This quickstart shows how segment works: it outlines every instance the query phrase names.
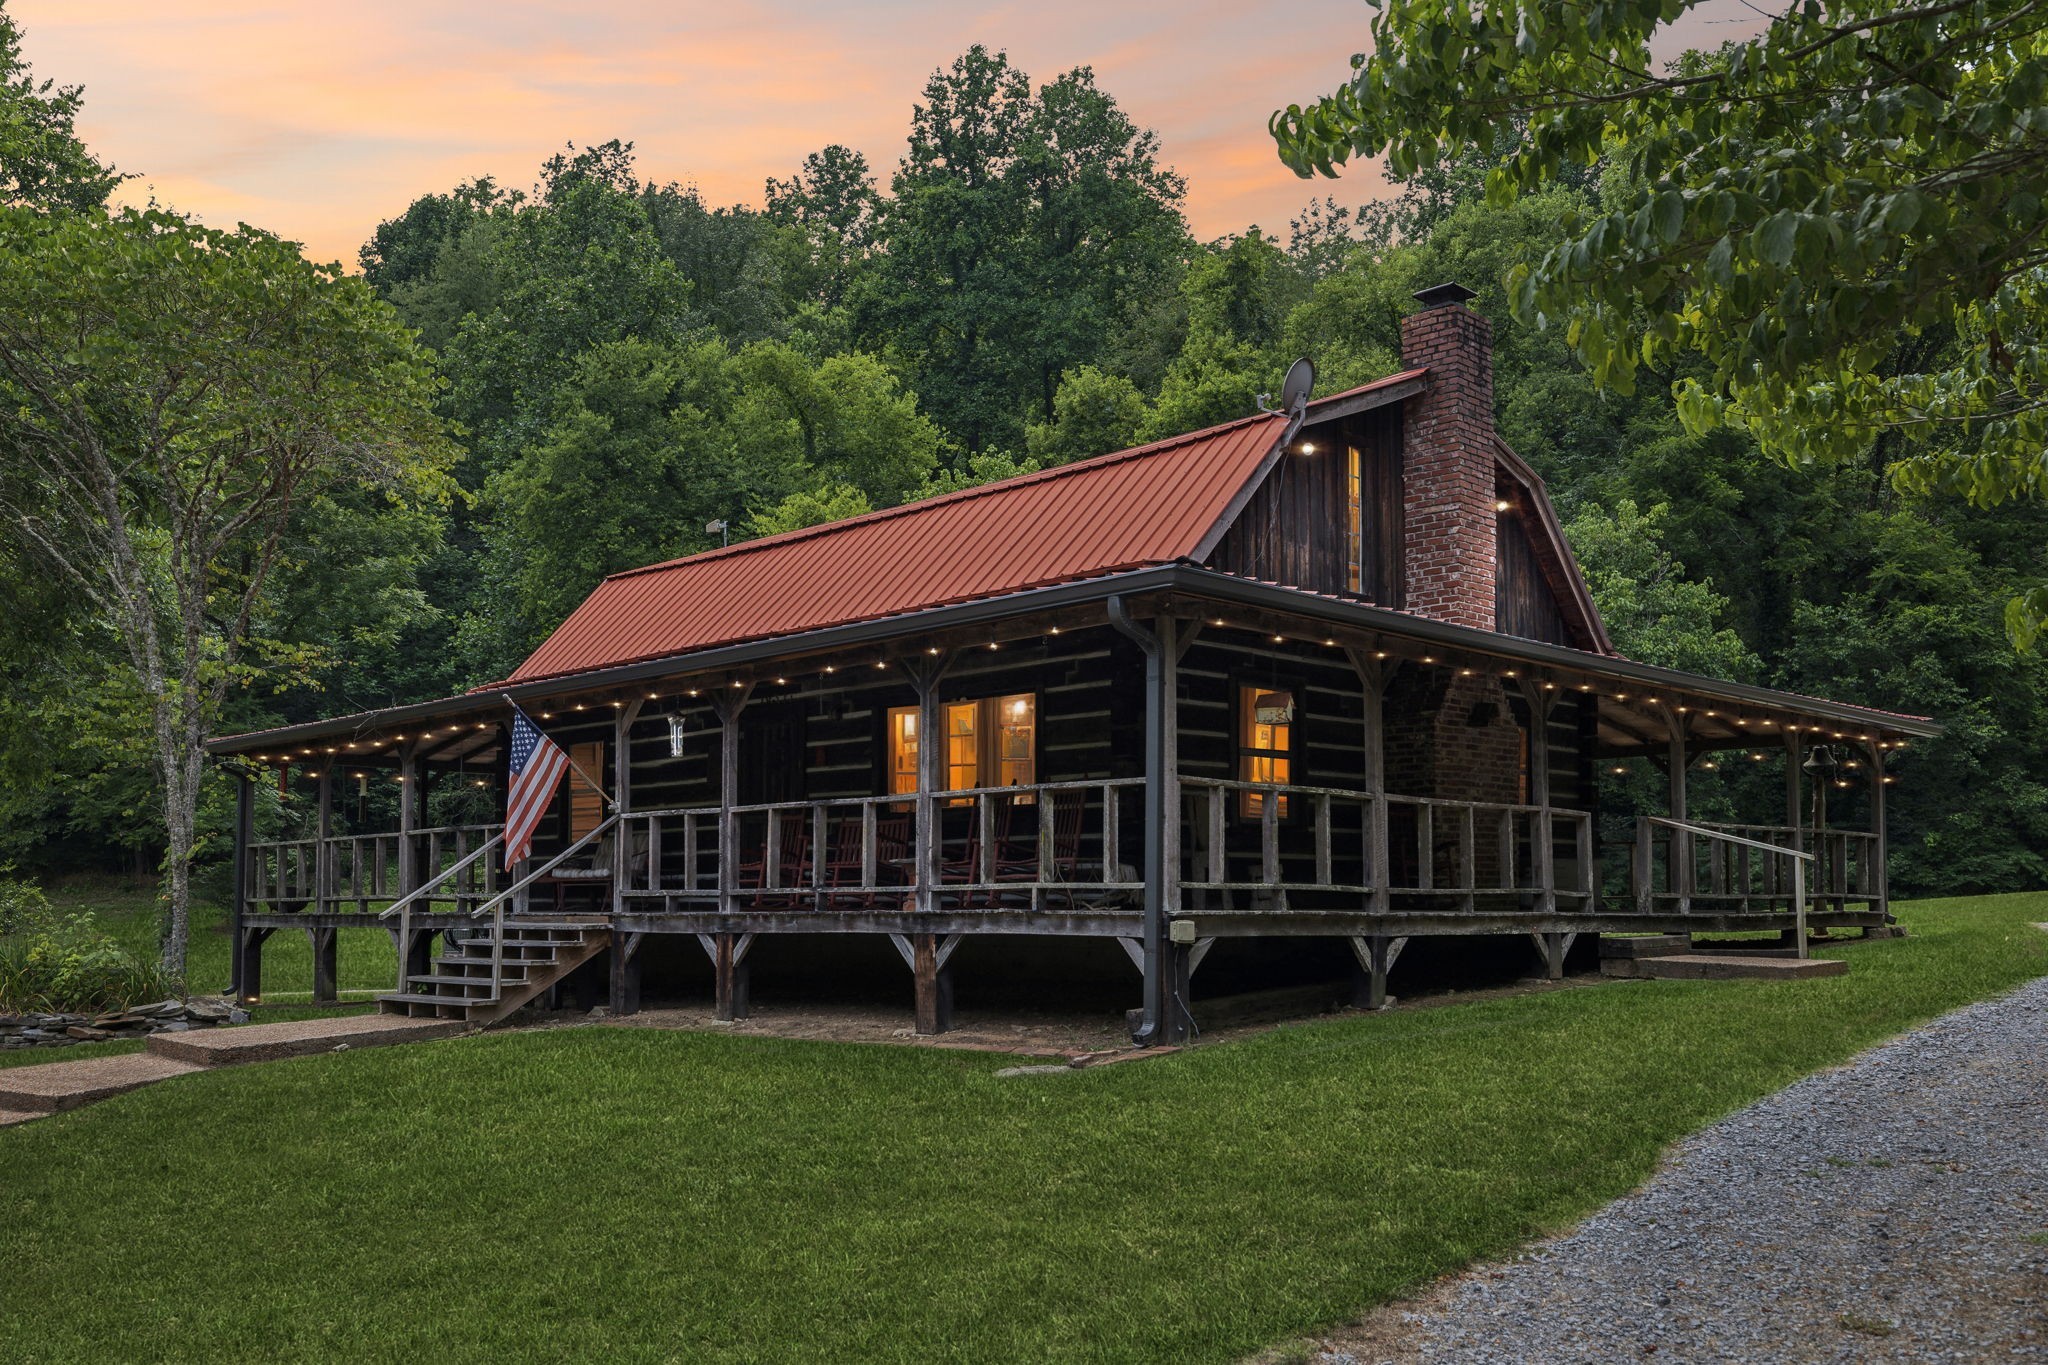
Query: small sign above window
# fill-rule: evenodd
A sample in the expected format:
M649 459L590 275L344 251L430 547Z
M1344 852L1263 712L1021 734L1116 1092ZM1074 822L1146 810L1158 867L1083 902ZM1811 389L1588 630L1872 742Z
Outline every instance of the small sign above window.
M1255 720L1258 725L1291 725L1294 720L1294 699L1291 692L1259 692L1254 703Z

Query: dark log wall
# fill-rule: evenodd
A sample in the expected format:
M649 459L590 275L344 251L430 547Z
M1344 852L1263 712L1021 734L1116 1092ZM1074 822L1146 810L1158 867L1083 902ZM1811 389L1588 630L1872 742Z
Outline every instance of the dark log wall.
M1499 522L1498 559L1496 579L1496 629L1508 635L1571 646L1575 641L1546 578L1529 535L1518 516L1503 516Z
M1398 406L1305 428L1288 454L1284 454L1221 541L1208 563L1221 571L1321 592L1351 595L1347 552L1348 448L1356 445L1361 457L1364 564L1358 596L1391 608L1403 606L1401 432ZM1298 453L1306 443L1315 446L1314 454Z
M1360 790L1364 787L1364 701L1359 679L1342 652L1290 643L1274 643L1240 632L1209 629L1191 646L1179 670L1179 772L1185 777L1238 780L1238 689L1248 685L1292 691L1297 713L1290 779L1297 784ZM1313 805L1298 799L1291 804L1279 832L1284 877L1299 881L1314 877ZM1332 811L1332 875L1336 881L1356 883L1362 875L1365 837L1362 809L1338 803ZM1257 880L1260 848L1260 821L1242 815L1233 797L1225 821L1225 846L1231 880ZM1183 876L1205 881L1208 846L1204 798L1191 790L1184 792L1183 813L1189 823L1183 845Z
M1238 688L1249 685L1293 691L1297 707L1292 782L1353 790L1364 787L1364 696L1358 678L1341 651L1296 641L1277 643L1242 630L1207 627L1188 650L1179 670L1179 771L1184 778L1238 779ZM945 701L1031 692L1038 698L1038 779L1047 782L1142 777L1144 659L1131 641L1104 627L962 652L939 685ZM886 722L890 708L915 704L916 694L899 662L885 670L845 669L833 679L808 674L783 687L764 683L740 715L742 803L868 796L886 789ZM717 805L720 731L707 697L649 700L632 731L632 808L642 810ZM1557 805L1590 810L1594 804L1594 699L1575 692L1561 694L1552 711L1549 748L1553 799ZM1339 802L1332 819L1333 878L1353 883L1364 875L1362 813ZM1288 880L1310 880L1314 861L1313 806L1297 799L1282 826L1282 855ZM1260 822L1242 815L1232 799L1225 824L1232 879L1256 879ZM542 722L559 744L607 739L613 712L606 708ZM1190 790L1182 808L1190 822L1182 869L1190 879L1205 880L1206 830L1200 798ZM1134 793L1124 808L1121 860L1135 866L1141 836ZM536 847L541 856L560 847L560 811L544 823ZM684 754L670 756L667 719L672 710L685 721ZM950 839L963 839L969 812L956 808L945 813ZM672 880L681 871L678 847L664 843L664 864ZM1100 836L1100 815L1091 810L1083 836L1090 845ZM1529 714L1517 696L1510 704L1515 721L1526 729ZM1402 794L1459 796L1463 793L1402 790ZM742 838L757 844L762 834L750 825Z

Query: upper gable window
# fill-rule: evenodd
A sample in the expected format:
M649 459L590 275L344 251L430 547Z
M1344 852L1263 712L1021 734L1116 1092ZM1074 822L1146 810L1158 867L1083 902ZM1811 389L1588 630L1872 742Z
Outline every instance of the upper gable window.
M1363 559L1363 534L1361 453L1356 445L1347 443L1346 484L1346 529L1345 546L1348 590L1354 593L1361 593L1364 572Z

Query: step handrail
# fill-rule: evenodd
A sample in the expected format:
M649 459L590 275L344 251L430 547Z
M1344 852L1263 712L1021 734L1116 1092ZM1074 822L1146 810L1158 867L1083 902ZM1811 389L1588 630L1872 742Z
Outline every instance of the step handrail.
M509 899L563 863L572 855L616 826L622 817L620 812L614 811L594 828L472 912L471 918L481 918L495 910Z
M1794 927L1796 954L1801 961L1809 957L1806 927L1807 918L1805 886L1806 865L1815 862L1817 855L1798 848L1781 846L1730 834L1713 828L1656 816L1643 816L1643 820L1649 825L1663 827L1726 843L1753 848L1792 859Z
M504 837L502 831L477 849L467 855L423 885L395 901L378 916L386 921L409 907L414 901L429 897L431 892L475 862L492 848L501 843Z
M1811 852L1734 835L1712 826L1695 824L1654 816L1644 816L1646 823L1691 833L1723 842L1745 846L1810 862L1815 861L1815 855Z

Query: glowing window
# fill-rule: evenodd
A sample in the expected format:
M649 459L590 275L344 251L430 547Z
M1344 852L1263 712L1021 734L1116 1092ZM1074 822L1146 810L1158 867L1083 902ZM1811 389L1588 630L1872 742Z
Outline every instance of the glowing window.
M1347 448L1347 508L1346 541L1347 581L1350 592L1357 593L1362 592L1362 483L1361 452L1355 444Z
M893 708L889 714L890 794L914 793L918 787L918 709L914 707Z
M964 790L979 787L981 734L985 733L979 724L981 707L978 702L951 703L945 707L947 749L946 753L947 771L946 790Z
M959 791L991 786L1024 786L1036 782L1036 696L1026 693L948 703L943 708L946 770L941 790ZM918 786L918 709L902 706L889 711L890 794L914 793Z
M1248 685L1239 688L1239 780L1247 783L1284 784L1291 780L1291 750L1295 719L1294 697L1291 692ZM1248 791L1241 793L1240 813L1250 819L1263 816L1268 793ZM1279 794L1276 799L1276 813L1281 819L1287 816L1288 797Z

